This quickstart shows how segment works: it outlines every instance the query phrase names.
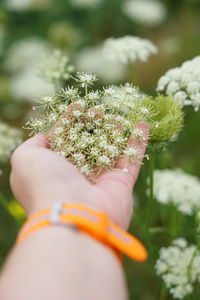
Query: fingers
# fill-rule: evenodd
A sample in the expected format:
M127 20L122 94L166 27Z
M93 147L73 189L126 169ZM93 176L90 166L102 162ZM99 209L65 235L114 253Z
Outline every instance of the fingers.
M124 158L119 160L114 170L105 173L99 177L98 182L101 186L102 188L102 184L108 185L108 182L115 182L117 186L117 184L122 184L126 186L129 190L131 192L134 185L137 179L140 169L141 165L146 149L149 133L149 128L147 123L137 123L137 128L143 131L143 137L141 141L134 139L130 141L129 146L137 150L137 159L134 160L134 162L130 162L128 158Z
M134 139L130 141L129 146L132 148L137 150L137 157L135 161L134 162L130 162L128 158L120 159L116 165L116 169L117 169L121 170L124 174L125 173L132 175L128 177L131 179L130 185L134 185L137 179L145 153L149 135L149 127L147 123L137 123L137 128L143 131L143 139L139 140Z

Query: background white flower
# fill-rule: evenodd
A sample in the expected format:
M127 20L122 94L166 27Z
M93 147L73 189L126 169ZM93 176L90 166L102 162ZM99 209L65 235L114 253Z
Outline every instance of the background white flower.
M167 14L167 10L166 6L162 3L156 0L128 0L123 4L122 9L125 14L131 19L134 21L144 25L152 26L161 24L165 19Z
M159 80L157 86L157 91L166 93L168 95L172 95L176 98L180 100L183 105L190 105L194 106L196 112L200 107L200 55L190 60L185 62L179 67L168 70Z
M155 170L154 176L155 180L154 194L157 201L161 203L166 204L172 203L176 206L178 210L187 215L191 215L198 209L200 209L200 180L196 177L192 175L186 173L179 169L171 170L165 169L163 170Z
M102 49L99 45L96 47L86 48L80 51L75 58L75 62L76 68L79 71L86 72L90 72L94 73L100 78L102 82L109 83L114 83L120 81L124 79L126 75L126 70L127 70L125 66L119 63L114 63L104 57Z
M17 100L28 101L32 102L34 99L45 93L49 93L53 92L53 86L48 83L44 80L38 77L37 73L36 75L36 70L32 69L28 69L24 71L12 76L10 80L10 89L12 94Z
M74 67L70 64L69 57L64 52L59 49L55 49L48 58L44 55L40 58L40 62L38 66L38 75L39 75L48 82L54 84L59 82L57 81L64 81L69 80L70 77L72 72L74 71Z
M10 156L12 152L22 141L22 131L18 129L12 127L5 123L0 120L0 162L5 162Z
M172 246L165 248L164 247L160 249L159 258L156 263L155 267L158 275L160 275L164 281L171 294L177 299L182 299L193 292L195 282L200 282L200 252L198 248L194 245L188 245L187 241L183 238L179 238L173 241Z
M101 4L102 0L70 0L71 3L75 6L82 8L92 7L97 6L100 2Z
M134 36L123 36L125 37L115 38L111 38L107 39L104 43L104 53L105 57L111 60L111 61L124 64L133 63L138 60L143 61L141 62L146 62L150 56L157 53L157 48L151 41Z
M38 77L38 63L43 55L51 54L51 49L50 45L46 42L40 39L32 38L33 39L28 39L17 42L12 45L8 52L5 64L6 69L10 72L10 89L12 94L14 98L21 100L32 101L35 97L39 97L41 94L48 93L53 91L53 87L44 80Z
M50 5L53 0L5 0L5 5L9 10L24 11L31 10L44 9Z
M32 67L32 68L36 65L38 65L38 63L42 55L49 55L51 52L51 48L49 44L45 41L36 37L28 39L27 39L16 41L18 42L13 43L8 51L7 56L5 63L6 68L10 71L13 72L22 71L25 69Z

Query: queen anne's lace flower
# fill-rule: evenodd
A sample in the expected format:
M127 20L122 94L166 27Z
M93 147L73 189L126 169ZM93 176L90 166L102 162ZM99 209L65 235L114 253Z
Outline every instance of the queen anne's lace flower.
M165 204L171 203L175 205L179 211L187 215L191 215L199 209L200 209L200 180L196 177L186 173L179 169L173 170L163 169L165 170L156 170L154 175L155 179L154 195L158 202Z
M105 57L111 60L111 61L124 64L133 63L138 60L143 61L141 62L146 62L151 55L157 53L157 48L151 41L137 37L133 36L123 36L125 37L117 38L110 38L105 41L104 46L104 53Z
M35 37L33 38L32 38L20 40L12 44L7 53L7 55L5 63L6 68L11 72L17 72L32 68L36 65L37 65L41 57L41 55L48 55L51 53L51 49L49 44L45 41L41 39Z
M194 106L196 112L200 107L200 56L196 56L193 60L184 62L180 67L175 68L168 71L159 79L157 87L157 91L166 93L168 95L173 95L177 99L181 101L182 105L190 105Z
M159 258L156 263L156 268L157 274L161 276L170 292L174 298L178 299L182 299L189 295L193 292L195 283L200 281L200 250L194 245L189 246L186 240L182 238L174 240L172 246L165 248L161 248Z
M36 98L42 95L40 94L53 92L53 86L49 84L40 78L35 74L35 69L28 69L21 72L18 73L18 74L11 76L10 81L10 86L11 92L14 98L20 101L25 101L32 102L34 97L35 98Z
M74 67L70 64L68 56L64 54L58 49L56 49L53 54L53 56L49 59L48 59L44 57L40 64L39 68L40 70L40 75L44 77L48 82L53 83L60 80L67 80L70 78L70 74L74 71Z
M150 137L150 141L158 143L163 142L167 142L176 140L178 134L182 128L183 120L183 112L179 103L175 101L170 97L158 96L154 99L142 93L138 88L133 86L132 84L127 83L123 86L118 87L116 86L110 86L104 90L103 98L106 104L111 107L119 110L128 115L132 121L137 122L146 122L149 124L151 133Z
M82 72L92 72L96 74L101 80L102 81L108 83L114 83L124 79L126 72L126 66L123 65L119 63L114 63L104 57L103 52L101 47L95 47L91 48L88 48L84 49L77 54L75 61L76 66L77 70L78 70Z
M88 73L83 72L79 72L77 73L77 77L76 81L80 83L83 88L87 86L92 86L97 79L96 75Z
M164 4L155 0L127 0L124 4L122 8L125 14L132 20L141 24L151 26L158 25L160 24L165 20L167 12L166 8Z
M52 0L5 0L5 6L9 9L11 10L22 11L43 9L47 7L51 4Z
M22 141L22 134L21 130L11 127L5 123L4 124L1 120L0 122L0 162L5 162L10 156L12 152Z
M60 155L72 161L79 169L82 173L88 176L102 168L112 168L120 157L126 157L133 161L137 160L140 155L137 148L132 148L128 147L128 143L135 128L135 123L131 121L127 115L105 104L102 99L102 91L96 91L88 90L91 85L96 81L96 76L92 74L82 73L77 73L75 80L85 93L77 88L71 87L67 87L53 95L47 95L41 96L38 100L39 107L43 112L39 119L32 119L27 122L27 128L32 130L32 133L43 132L47 134L50 141L50 147ZM134 138L140 142L144 142L144 132L135 130ZM130 93L133 89L131 86L127 87ZM35 111L39 108L35 106Z
M123 86L119 86L121 87L115 86L111 86L107 88L105 88L103 98L106 104L114 108L119 109L125 112L132 110L136 107L137 102L140 101L145 98L145 95L136 87L129 83L127 83Z
M38 65L41 55L45 55L50 54L50 46L44 41L40 39L36 38L32 38L19 41L13 44L8 51L7 56L5 63L5 68L9 71L11 75L10 80L10 86L11 92L14 98L21 100L32 101L33 98L37 98L43 93L48 93L54 91L51 85L47 83L42 79L37 76Z

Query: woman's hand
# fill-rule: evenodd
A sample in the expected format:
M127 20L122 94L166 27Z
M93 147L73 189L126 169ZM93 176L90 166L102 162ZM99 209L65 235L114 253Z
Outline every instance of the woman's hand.
M134 164L128 163L127 159L120 159L117 164L115 169L105 173L98 177L96 182L92 183L85 178L71 163L48 148L48 139L42 134L38 134L21 145L17 148L12 157L11 187L16 198L26 211L28 216L44 208L49 207L55 202L61 200L67 203L81 203L97 210L107 213L114 222L123 227L127 228L129 224L132 212L132 189L137 179L141 164L142 158L144 155L148 138L148 124L139 122L138 127L144 131L145 140L139 143L132 139L130 144L137 147L141 158Z

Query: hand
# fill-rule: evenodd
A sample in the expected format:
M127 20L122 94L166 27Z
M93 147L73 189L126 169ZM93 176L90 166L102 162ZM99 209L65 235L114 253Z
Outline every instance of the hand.
M132 212L132 189L137 179L141 164L142 158L144 155L148 138L148 125L145 123L138 123L138 127L144 131L145 141L140 143L133 140L129 144L139 147L140 157L135 164L130 163L125 159L120 159L117 164L115 169L105 173L98 177L96 183L91 183L79 172L77 168L64 158L52 151L48 149L48 139L42 134L38 134L25 142L15 150L11 160L12 168L10 181L12 190L16 198L23 207L29 216L43 208L49 207L56 201L61 200L67 203L81 203L97 210L105 212L115 223L127 229L129 224ZM129 172L123 172L125 167Z

